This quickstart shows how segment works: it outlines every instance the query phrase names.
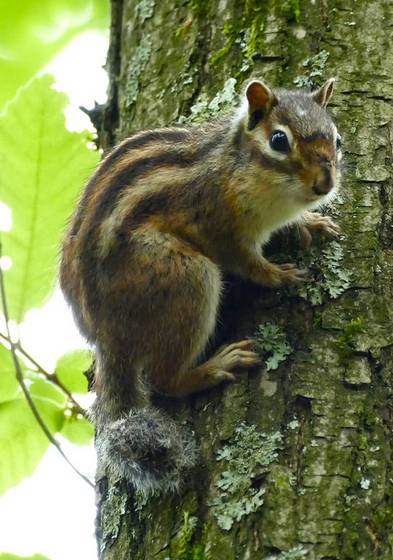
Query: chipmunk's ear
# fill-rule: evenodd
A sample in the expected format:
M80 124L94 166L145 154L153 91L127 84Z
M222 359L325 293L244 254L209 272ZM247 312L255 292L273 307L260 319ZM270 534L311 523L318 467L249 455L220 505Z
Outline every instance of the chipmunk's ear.
M323 107L327 106L333 93L335 79L331 78L324 83L320 88L312 93L312 97L316 103Z
M276 98L271 90L263 83L259 81L253 81L246 87L246 97L248 102L249 112L248 130L252 130L264 116L277 102Z

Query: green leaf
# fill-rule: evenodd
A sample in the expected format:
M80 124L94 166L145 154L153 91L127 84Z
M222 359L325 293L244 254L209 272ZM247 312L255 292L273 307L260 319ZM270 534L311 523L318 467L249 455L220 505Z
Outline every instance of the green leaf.
M84 350L79 350L69 353L68 353L61 357L57 363L55 372L59 380L64 384L67 389L73 393L86 393L88 389L87 386L87 379L83 373L90 367L92 359L90 351Z
M67 102L66 96L51 89L52 79L46 76L33 81L23 89L0 118L0 200L12 209L13 228L10 232L2 234L3 254L11 258L12 267L4 273L6 290L11 318L20 323L28 309L42 304L55 283L57 257L66 222L74 207L77 196L84 182L98 162L99 153L87 149L87 133L70 133L65 129L63 110Z
M33 374L37 379L30 385L29 390L31 395L35 398L39 399L39 402L47 402L59 407L63 409L67 401L66 395L55 385L51 382L43 378L39 378L37 374Z
M9 553L1 553L0 556L0 560L51 560L47 557L39 554L32 555L34 556L24 557L19 556Z
M49 446L49 441L35 419L25 399L22 398L0 404L0 495L26 477L31 476ZM34 398L35 403L45 423L53 435L62 429L64 421L64 413L62 409L46 399Z
M83 417L76 417L72 416L65 420L61 434L63 436L73 443L79 445L88 445L91 441L93 437L94 433L94 429L91 423Z
M7 401L12 400L18 395L19 391L19 385L16 378L15 371L11 353L8 349L1 345L0 346L0 403Z
M4 107L5 103L14 97L18 88L29 81L37 72L45 67L49 62L74 36L86 30L105 29L109 28L109 0L18 0L14 2L7 0L0 0L0 65L0 108Z

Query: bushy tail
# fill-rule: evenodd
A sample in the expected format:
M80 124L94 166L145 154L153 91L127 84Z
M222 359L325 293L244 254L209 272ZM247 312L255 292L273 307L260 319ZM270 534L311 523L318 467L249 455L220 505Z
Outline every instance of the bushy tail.
M172 419L151 405L148 393L136 372L119 368L119 364L110 363L100 357L98 361L97 383L97 399L92 410L92 415L96 425L97 432L96 445L99 462L117 477L124 478L133 485L138 492L145 496L162 491L173 491L178 489L185 471L194 465L196 456L196 447L192 436Z
M136 490L144 495L149 495L161 490L165 491L178 489L181 480L181 476L185 469L189 468L194 464L195 446L192 440L179 428L175 422L159 411L151 408L133 409L124 416L103 427L98 436L97 443L99 458L115 475L126 479L134 486Z

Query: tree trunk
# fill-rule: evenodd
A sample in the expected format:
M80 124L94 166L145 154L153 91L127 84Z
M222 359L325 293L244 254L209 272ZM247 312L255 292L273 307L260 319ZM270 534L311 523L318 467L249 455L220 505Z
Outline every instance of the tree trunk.
M338 220L344 234L338 242L317 241L312 251L299 251L293 234L276 236L270 249L274 260L284 253L286 259L308 265L311 281L302 289L272 291L231 278L225 296L220 341L241 339L256 334L268 364L259 371L240 375L237 382L188 400L160 403L174 416L191 424L201 447L198 467L178 495L156 497L143 504L123 482L110 480L98 465L98 501L97 536L102 560L173 560L346 559L393 558L393 523L392 404L393 333L390 307L393 283L392 161L393 7L391 0L264 0L185 0L177 2L146 0L114 0L109 68L111 75L110 99L105 111L100 138L104 148L139 129L213 116L233 104L233 83L237 90L252 74L277 87L313 86L334 75L338 79L331 109L344 139L345 171L340 198L328 212Z

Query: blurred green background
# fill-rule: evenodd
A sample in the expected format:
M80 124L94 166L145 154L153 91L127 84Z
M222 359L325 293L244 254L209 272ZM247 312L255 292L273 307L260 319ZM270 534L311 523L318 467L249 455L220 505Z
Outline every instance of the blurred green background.
M44 366L34 347L26 349L23 326L32 309L41 308L56 291L59 250L66 225L86 180L101 158L92 141L94 134L93 130L71 131L66 127L65 112L69 104L68 96L54 88L54 78L45 69L73 40L85 32L107 32L109 28L109 1L103 0L0 0L0 239L1 245L0 268L5 287L5 297L9 311L11 338L4 320L4 298L1 298L0 321L0 498L26 478L33 475L51 445L35 419L17 380L10 339L14 342L13 350L22 371L25 385L39 414L49 430L69 450L74 446L91 445L93 430L85 415L87 383L83 373L91 363L90 352L79 349L57 356L54 367ZM63 318L60 311L50 326L54 339L66 336L62 330ZM0 550L0 560L14 560L22 557ZM63 544L59 542L59 554L55 553L51 560L66 558ZM27 534L22 527L15 527L15 552L19 552L18 531ZM64 507L59 498L59 511L50 512L55 518ZM28 559L41 560L47 557L38 554ZM46 518L37 503L37 515ZM52 342L45 340L50 354ZM45 528L43 524L42 542L45 543ZM55 468L52 477L59 476ZM64 539L72 539L72 535L65 535ZM91 536L86 526L86 537ZM77 71L73 79L78 82ZM27 507L31 505L26 495Z

